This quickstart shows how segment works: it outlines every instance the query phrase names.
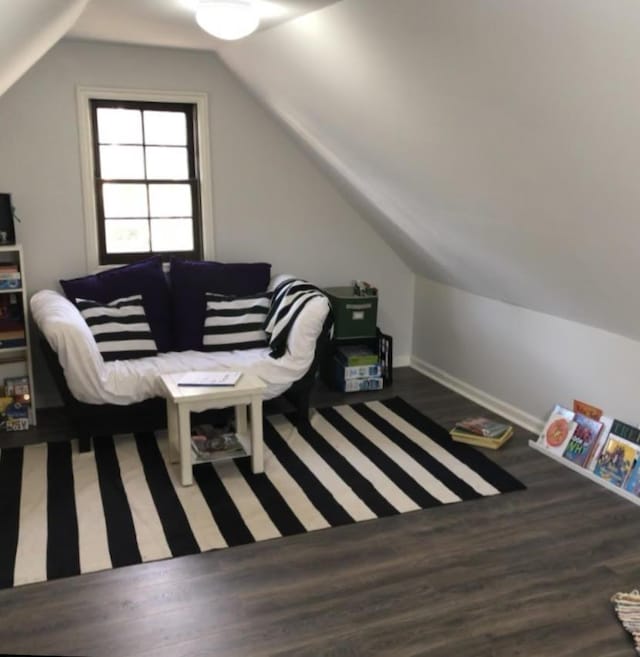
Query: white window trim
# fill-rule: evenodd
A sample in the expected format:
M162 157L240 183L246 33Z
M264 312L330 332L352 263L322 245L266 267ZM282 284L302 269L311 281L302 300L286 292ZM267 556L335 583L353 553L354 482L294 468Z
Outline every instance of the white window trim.
M100 265L99 260L98 234L94 178L94 156L91 124L90 99L99 99L187 103L197 105L197 150L199 161L203 257L208 260L214 259L214 243L213 214L208 105L207 93L128 89L79 86L76 93L82 187L87 269L88 272L110 268L112 265Z

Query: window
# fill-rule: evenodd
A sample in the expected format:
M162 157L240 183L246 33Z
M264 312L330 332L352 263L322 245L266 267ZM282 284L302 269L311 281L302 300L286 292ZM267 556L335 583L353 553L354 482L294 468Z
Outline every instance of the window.
M206 94L79 88L78 93L79 124L82 164L88 265L90 271L101 265L125 264L155 254L165 256L178 255L188 258L212 257L212 225L207 226L204 217L211 223L211 203L207 129L208 123Z
M100 264L124 263L151 254L180 254L190 257L201 257L199 190L194 144L195 124L195 107L190 104L138 102L92 99L91 106L94 155L96 212L98 223Z

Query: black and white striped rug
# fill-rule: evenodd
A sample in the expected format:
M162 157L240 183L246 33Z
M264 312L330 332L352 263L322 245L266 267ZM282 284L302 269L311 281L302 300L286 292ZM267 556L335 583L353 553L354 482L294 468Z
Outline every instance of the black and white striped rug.
M124 435L97 439L93 453L78 453L75 441L41 444L0 451L0 588L9 587L254 542L523 489L522 484L478 451L450 440L449 433L399 398L384 401L340 406L319 411L313 416L312 427L299 433L284 415L265 418L265 474L252 475L248 458L194 466L194 486L180 486L178 466L168 464L165 434Z

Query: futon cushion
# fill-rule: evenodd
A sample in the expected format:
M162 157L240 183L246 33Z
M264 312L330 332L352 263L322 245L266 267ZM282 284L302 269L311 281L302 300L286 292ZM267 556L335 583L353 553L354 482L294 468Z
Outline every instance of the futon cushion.
M146 317L141 295L134 295L130 297L118 299L106 304L79 298L75 300L78 308L89 327L95 339L104 361L125 360L157 355L158 351Z
M223 295L246 296L265 292L269 284L271 265L266 263L224 263L209 261L194 261L172 258L170 273L174 339L174 348L179 351L192 349L200 351L203 347L203 335L206 307L206 300L205 296L207 292Z
M203 338L203 351L225 351L247 349L267 346L267 336L263 329L264 324L270 305L270 293L265 293L240 297L220 295L206 293L206 313Z
M108 303L115 300L134 295L141 295L147 319L158 350L163 352L171 350L171 306L168 286L162 267L162 260L158 255L132 264L107 270L100 273L80 278L60 281L64 293L71 302L77 305L76 298L88 299L101 303Z

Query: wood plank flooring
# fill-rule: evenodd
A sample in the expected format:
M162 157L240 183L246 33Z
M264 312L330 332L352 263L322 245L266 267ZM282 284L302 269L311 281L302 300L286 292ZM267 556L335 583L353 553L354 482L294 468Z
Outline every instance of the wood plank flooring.
M154 657L216 655L228 657L298 656L481 657L586 657L621 657L634 655L633 644L614 616L609 599L615 591L632 589L640 584L640 509L527 447L528 433L517 429L515 437L500 450L486 453L529 487L525 491L236 548L0 591L0 653ZM475 404L410 369L399 368L393 387L381 392L346 396L320 389L314 402L319 405L399 395L446 428L462 417L480 410ZM41 412L40 426L13 441L65 438L64 422L56 412Z

